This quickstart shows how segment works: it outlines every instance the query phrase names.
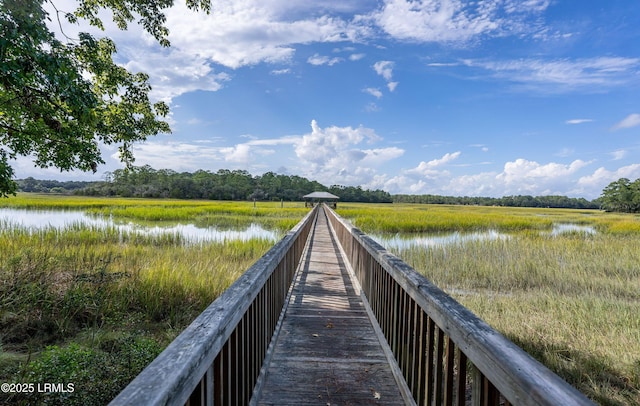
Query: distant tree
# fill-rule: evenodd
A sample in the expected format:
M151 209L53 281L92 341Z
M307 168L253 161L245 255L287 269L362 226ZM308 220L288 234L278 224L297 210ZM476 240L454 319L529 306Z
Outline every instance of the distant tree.
M632 182L626 178L621 178L616 181L612 182L605 187L599 199L604 209L608 211L627 212L631 212L633 213L640 212L640 178Z
M164 46L169 46L163 10L173 5L174 0L79 0L79 8L75 11L49 16L42 6L47 2L56 10L55 0L1 0L0 5L0 197L15 193L17 185L13 179L14 171L9 161L19 156L33 156L38 167L57 167L63 170L77 169L95 172L98 164L103 163L99 147L100 143L118 145L121 160L130 166L133 161L132 143L160 133L170 132L169 125L160 119L168 114L168 107L164 102L151 103L149 97L150 87L147 74L130 72L112 61L117 46L108 38L98 38L86 33L80 33L77 39L59 40L47 26L47 20L56 20L60 26L84 20L102 29L103 24L98 15L102 8L111 9L117 27L123 29L138 16L140 24ZM209 0L186 0L188 7L209 11Z

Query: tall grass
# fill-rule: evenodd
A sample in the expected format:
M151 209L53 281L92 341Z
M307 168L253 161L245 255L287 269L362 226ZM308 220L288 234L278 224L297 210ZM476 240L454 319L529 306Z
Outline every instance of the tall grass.
M31 233L14 230L0 232L0 262L2 327L9 328L10 332L5 331L3 343L21 347L22 332L30 330L21 326L35 319L51 324L56 327L47 331L53 336L43 340L49 343L64 339L67 335L85 327L99 327L109 318L123 317L130 312L139 312L150 321L162 321L176 327L183 326L201 311L273 244L267 240L254 239L244 242L236 241L216 242L205 244L182 244L174 239L79 229L62 232L52 229ZM13 339L14 333L20 336Z
M105 229L76 224L60 229L27 230L0 223L0 382L75 382L77 390L73 396L61 394L44 398L40 395L0 397L0 404L93 404L108 402L166 345L225 289L271 247L273 242L266 239L185 244L180 234L147 235L110 228ZM83 209L130 219L139 218L195 221L198 217L214 223L217 217L233 224L256 222L282 228L298 222L307 211L303 207L281 208L279 203L254 208L252 203L157 201L137 199L104 199L22 195L0 202L13 207Z
M362 205L346 204L339 207L338 211L343 217L348 218L358 227L371 232L406 233L452 231L469 231L489 229L494 229L502 231L512 231L528 229L550 229L553 223L551 219L541 216L532 216L528 213L515 209L507 211L489 207L478 208L474 210L466 210L464 206L436 206L414 205Z

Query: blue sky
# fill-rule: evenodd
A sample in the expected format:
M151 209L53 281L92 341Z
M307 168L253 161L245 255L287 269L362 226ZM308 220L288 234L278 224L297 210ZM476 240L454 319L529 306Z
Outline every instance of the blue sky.
M268 171L302 176L327 184L355 185L397 193L484 196L559 194L590 199L598 197L605 185L621 177L640 178L640 3L636 0L421 0L305 0L214 0L211 15L192 13L179 1L167 14L172 48L163 49L136 25L122 33L108 24L104 34L117 41L119 62L132 70L150 73L154 98L170 103L173 134L156 136L135 147L136 164L181 171L243 169L256 176ZM120 168L115 150L104 149L106 164L95 174L36 169L25 159L16 164L18 177L99 180L104 172ZM56 1L58 9L74 9L71 0ZM66 32L87 28L65 27Z

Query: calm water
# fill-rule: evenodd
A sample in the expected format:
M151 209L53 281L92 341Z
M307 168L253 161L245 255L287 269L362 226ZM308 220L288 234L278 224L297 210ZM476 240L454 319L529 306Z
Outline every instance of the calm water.
M489 230L480 232L461 232L441 233L419 234L393 234L371 235L372 238L388 249L392 250L399 250L417 246L421 246L427 248L433 248L445 246L454 243L477 241L505 240L510 238L509 234L499 232L495 230ZM596 229L590 226L585 226L573 224L555 224L552 230L545 233L555 237L567 233L583 233L587 235L596 233Z
M225 241L234 240L248 240L254 238L263 238L276 242L281 236L278 231L267 230L256 224L252 224L245 229L221 229L214 227L199 227L193 224L172 223L166 226L159 223L155 226L145 226L131 222L118 222L111 218L89 215L81 211L45 210L32 210L5 208L0 208L0 228L24 228L35 231L49 228L62 229L79 225L101 229L114 228L122 232L131 233L139 233L145 235L160 235L165 234L181 236L190 242Z
M0 208L0 228L24 228L35 231L50 228L62 229L72 226L80 225L97 228L114 228L122 232L158 236L163 234L178 235L190 242L225 241L234 240L247 240L253 238L263 238L276 242L282 235L277 231L267 230L256 224L252 224L244 229L222 229L214 227L199 227L193 224L172 223L168 225L145 226L131 222L120 222L108 217L89 215L82 211L44 210L35 210ZM508 234L492 230L480 232L463 232L420 234L374 234L370 236L388 249L401 249L413 246L422 246L426 248L439 247L458 242L505 239L510 238ZM556 224L548 234L555 236L570 232L578 232L588 234L593 234L597 231L592 227L573 224Z

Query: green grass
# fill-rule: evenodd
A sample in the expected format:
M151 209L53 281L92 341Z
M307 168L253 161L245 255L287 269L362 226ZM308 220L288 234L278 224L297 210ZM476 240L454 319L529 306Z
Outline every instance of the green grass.
M114 228L103 229L72 225L63 230L49 228L33 232L0 224L0 382L74 382L77 388L73 395L63 394L42 398L38 396L0 396L0 404L32 404L46 401L50 404L104 404L112 398L185 327L247 269L272 246L274 242L264 239L186 244L179 235L152 236L123 232ZM254 203L201 202L130 199L104 199L34 195L24 195L0 201L3 206L45 209L83 209L129 219L188 221L206 218L206 222L217 225L217 220L231 224L256 223L287 230L309 211L303 207L280 207L280 203Z
M604 405L640 405L640 219L633 215L623 215L584 210L525 209L483 207L402 205L398 206L344 205L338 212L352 218L366 232L388 231L396 218L400 226L391 227L392 231L459 230L475 230L498 229L507 233L508 239L477 239L433 247L411 246L397 250L396 254L491 325L595 401ZM590 225L599 231L594 234L571 232L553 236L548 233L553 222ZM522 230L512 224L526 225Z

